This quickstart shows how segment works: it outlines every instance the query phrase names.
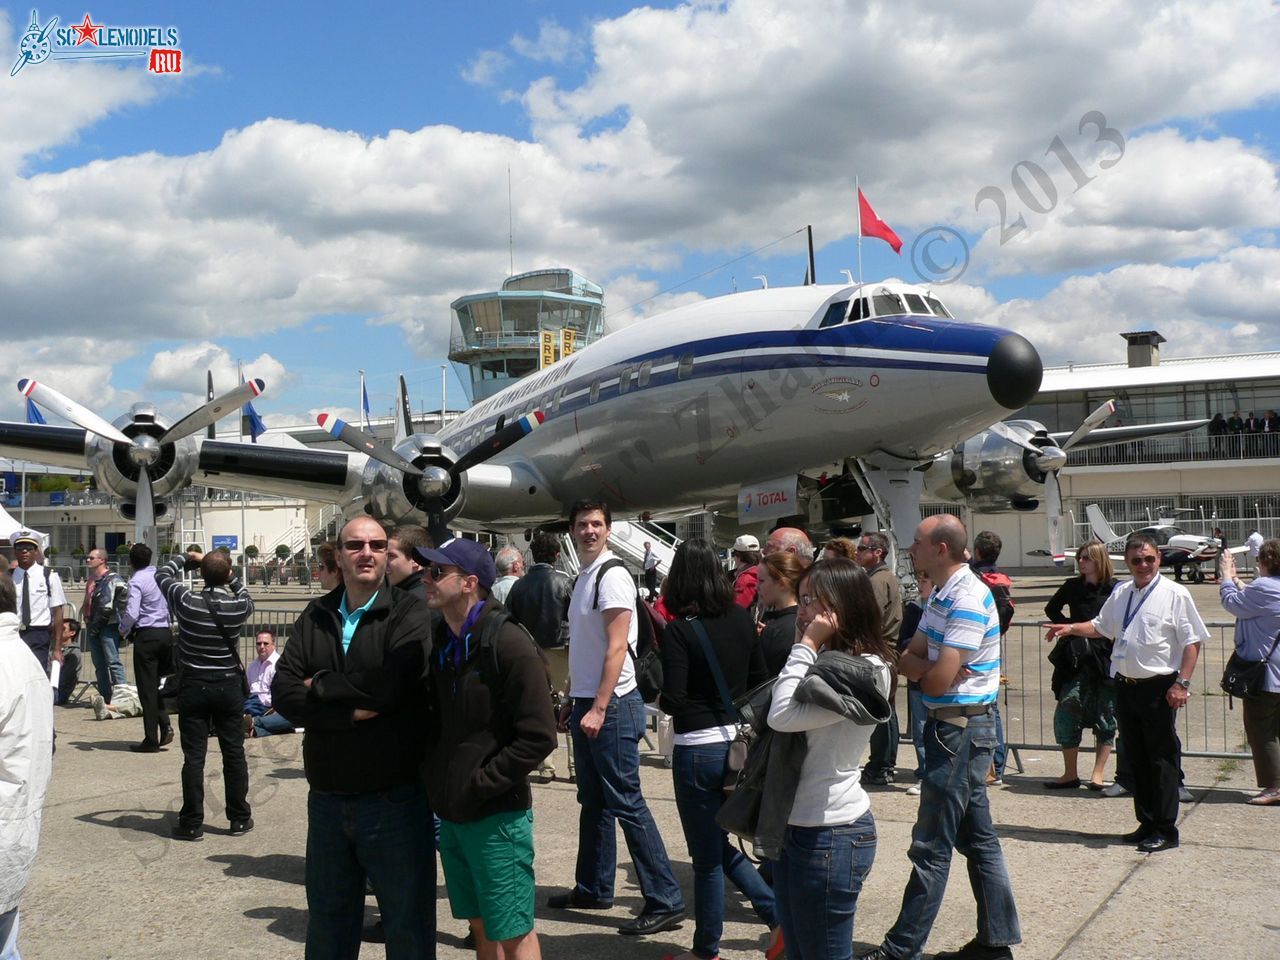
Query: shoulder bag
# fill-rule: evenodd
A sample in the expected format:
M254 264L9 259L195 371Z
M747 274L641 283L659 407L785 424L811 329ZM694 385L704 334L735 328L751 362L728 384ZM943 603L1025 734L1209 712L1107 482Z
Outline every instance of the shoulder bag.
M736 734L729 744L723 788L728 793L736 789L745 767L753 735L752 728L743 722L741 715L731 696L717 658L705 628L699 619L695 618L688 621L698 639L710 668L727 714L736 726Z
M1280 642L1279 632L1269 652L1264 659L1257 661L1246 660L1235 651L1231 654L1220 682L1221 688L1233 698L1257 698L1263 691L1269 662L1274 655Z

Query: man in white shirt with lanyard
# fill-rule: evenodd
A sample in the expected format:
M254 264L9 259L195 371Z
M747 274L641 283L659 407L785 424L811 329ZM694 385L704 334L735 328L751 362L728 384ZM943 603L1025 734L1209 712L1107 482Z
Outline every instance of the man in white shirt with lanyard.
M19 631L21 637L39 661L46 675L50 673L51 647L56 648L53 638L61 637L62 609L66 600L60 576L37 561L40 549L39 539L31 531L21 530L12 537L12 544L17 562L13 577L18 599Z
M659 830L641 792L638 743L645 728L645 706L636 684L633 660L638 631L636 619L637 588L624 565L605 567L614 558L607 546L612 514L604 502L580 500L570 508L570 526L579 554L580 572L570 601L569 622L570 703L561 710L560 723L572 736L580 816L575 885L571 891L551 896L547 905L554 909L609 909L613 904L616 867L616 822L620 823L645 902L641 914L619 927L620 934L645 935L673 928L685 917L684 903Z
M1160 553L1155 541L1147 534L1133 534L1125 544L1125 561L1134 578L1117 586L1094 621L1049 626L1048 640L1067 635L1114 638L1110 672L1115 680L1121 751L1126 754L1134 779L1134 805L1139 828L1121 838L1125 843L1136 843L1139 850L1150 853L1178 847L1179 839L1176 822L1179 798L1179 746L1175 726L1175 712L1186 704L1201 644L1209 635L1187 589L1159 575Z

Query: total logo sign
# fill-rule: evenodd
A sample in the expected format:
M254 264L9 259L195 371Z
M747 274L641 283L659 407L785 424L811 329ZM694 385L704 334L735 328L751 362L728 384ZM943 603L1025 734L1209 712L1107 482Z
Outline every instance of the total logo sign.
M766 520L795 514L799 511L797 494L798 480L793 474L783 478L740 487L738 498L741 518L749 517L753 520Z

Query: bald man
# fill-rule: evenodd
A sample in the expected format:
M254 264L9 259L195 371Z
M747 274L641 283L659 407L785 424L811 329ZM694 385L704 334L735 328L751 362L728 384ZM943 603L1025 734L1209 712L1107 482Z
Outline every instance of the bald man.
M807 534L802 529L791 527L782 527L774 530L770 535L762 551L765 557L780 552L794 553L806 566L814 561L814 548Z

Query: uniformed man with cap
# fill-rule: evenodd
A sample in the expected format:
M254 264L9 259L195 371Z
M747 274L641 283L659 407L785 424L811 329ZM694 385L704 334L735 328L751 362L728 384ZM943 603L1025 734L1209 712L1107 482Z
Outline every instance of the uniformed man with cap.
M61 636L62 608L66 600L60 576L39 562L41 545L38 536L29 530L18 530L11 539L17 562L13 577L17 593L20 636L36 657L47 675L50 669L51 638Z

